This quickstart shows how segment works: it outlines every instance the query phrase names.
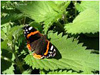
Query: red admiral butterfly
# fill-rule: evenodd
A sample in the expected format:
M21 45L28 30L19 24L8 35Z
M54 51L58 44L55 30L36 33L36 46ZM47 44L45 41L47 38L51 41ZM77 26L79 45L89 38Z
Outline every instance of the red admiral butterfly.
M26 38L27 42L27 46L28 50L33 51L34 51L33 56L34 58L39 59L53 57L56 55L56 51L55 47L51 44L49 40L46 39L46 36L43 35L38 31L34 28L30 26L25 26L24 28L23 26L24 32L24 34Z

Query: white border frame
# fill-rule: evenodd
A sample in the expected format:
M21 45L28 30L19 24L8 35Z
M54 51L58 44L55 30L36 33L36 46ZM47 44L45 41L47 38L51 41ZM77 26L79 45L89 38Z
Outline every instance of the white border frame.
M1 0L0 3L0 9L1 7L1 1L99 1L99 38L100 38L100 0ZM0 75L1 73L1 49L0 51ZM0 39L1 37L1 18L0 20ZM100 64L100 45L99 47L99 66ZM99 74L87 74L90 75L99 75L100 73L100 65L99 68ZM76 75L88 75L86 74L74 74ZM0 19L1 17L1 8L0 10ZM0 50L1 48L1 39L0 41ZM54 75L52 74L47 74L49 75ZM11 75L15 75L13 74L8 74ZM40 74L36 74L34 75L39 75ZM66 75L70 75L68 74L63 74ZM100 39L99 39L99 43L100 43ZM27 74L27 75L31 75L29 74ZM32 75L33 75L35 74L31 74ZM42 74L45 75L46 75L46 74ZM69 74L72 75L73 75L73 74ZM60 73L59 75L61 75ZM17 75L17 74L16 73L16 75ZM19 73L19 75L20 75L20 74ZM57 74L56 73L56 75L57 75Z

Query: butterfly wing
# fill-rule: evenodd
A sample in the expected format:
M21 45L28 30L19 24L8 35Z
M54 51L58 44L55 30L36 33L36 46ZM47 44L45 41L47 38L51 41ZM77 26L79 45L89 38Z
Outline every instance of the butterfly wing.
M41 58L46 57L46 58L53 57L56 55L56 50L54 46L47 40L45 36L42 36L41 38L37 40L32 43L31 44L31 48L35 50L35 55L36 57L35 58L39 59L37 57L39 56L40 58L39 54L40 56L41 54Z
M33 50L34 50L37 55L43 55L46 49L45 50L46 46L47 42L46 43L46 38L43 36L42 35L40 39L39 37L39 39L35 41L30 44L32 49Z
M48 57L46 58L50 57L54 57L56 54L56 50L54 46L48 41L44 35L43 35L38 31L34 28L29 26L26 26L22 29L24 29L24 34L27 40L27 47L30 51L34 51L34 52L33 56L38 59L40 59L44 57Z

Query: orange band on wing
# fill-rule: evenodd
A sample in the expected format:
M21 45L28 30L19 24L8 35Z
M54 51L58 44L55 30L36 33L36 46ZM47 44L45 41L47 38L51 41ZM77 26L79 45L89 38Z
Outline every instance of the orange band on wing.
M34 31L36 32L31 32L31 33L27 35L27 39L28 38L32 35L34 35L40 32L38 31Z
M43 54L46 55L48 54L49 46L50 42L48 41L47 40L48 44L47 42L47 48L45 53Z
M40 55L35 54L37 53L33 53L33 57L37 59L41 59L42 56Z
M30 44L27 44L28 51L29 50L31 50L31 48Z

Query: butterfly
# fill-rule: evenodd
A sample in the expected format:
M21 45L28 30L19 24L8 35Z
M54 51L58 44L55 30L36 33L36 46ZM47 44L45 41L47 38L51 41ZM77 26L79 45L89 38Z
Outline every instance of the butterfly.
M43 35L38 31L34 28L31 26L27 25L23 27L24 35L27 41L27 46L28 50L34 52L33 55L33 57L37 59L41 59L45 58L54 57L56 54L56 48L55 48L53 44L52 46L52 43L47 39L45 35Z

